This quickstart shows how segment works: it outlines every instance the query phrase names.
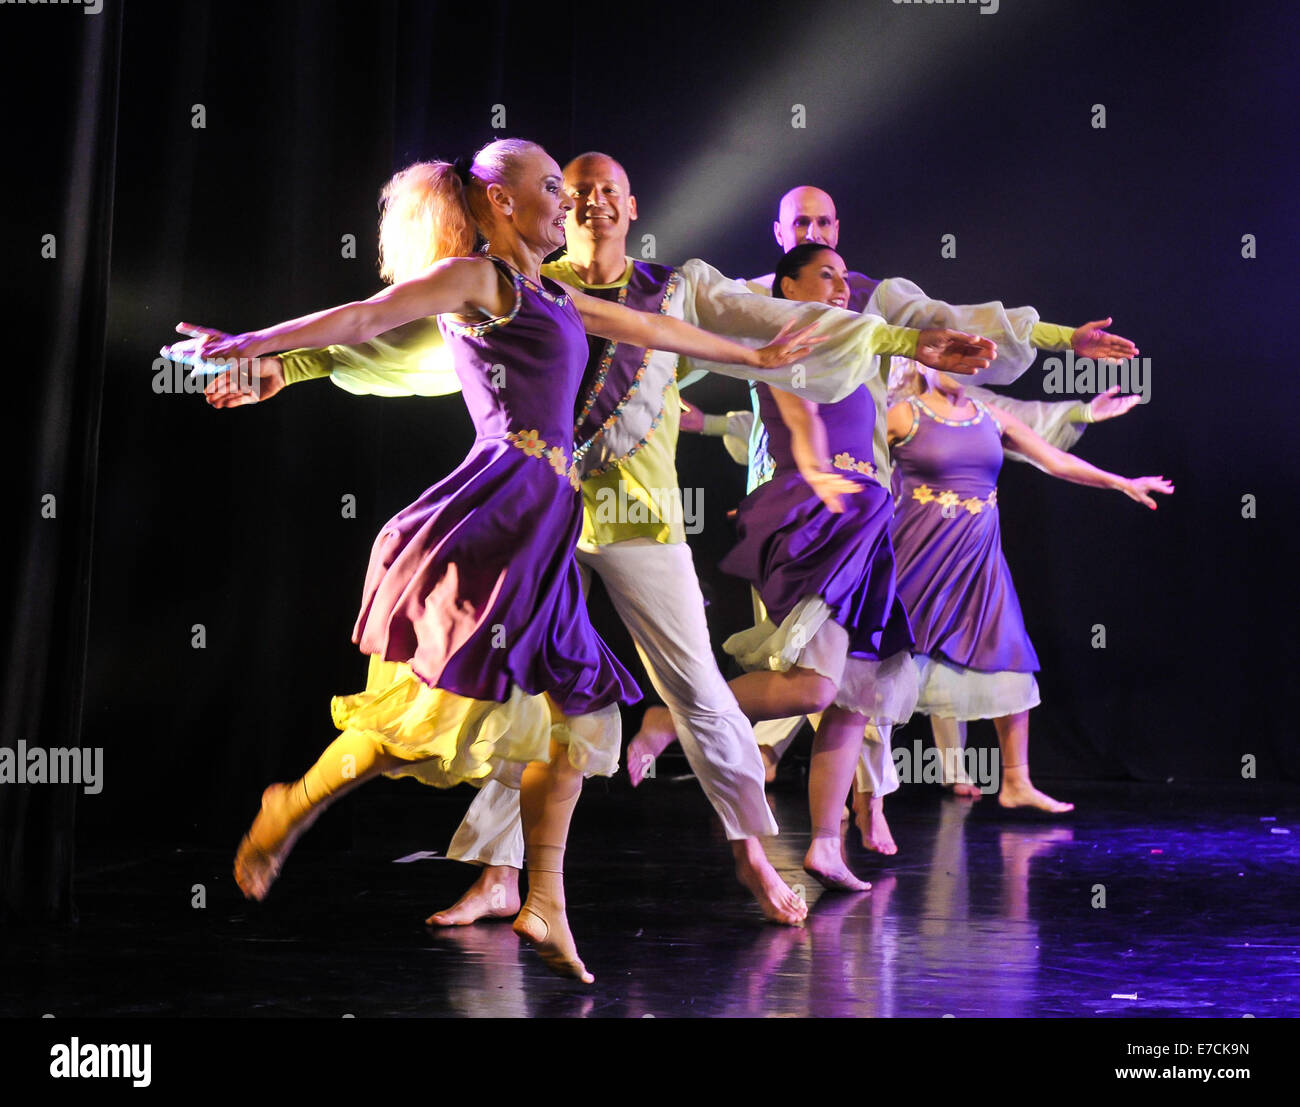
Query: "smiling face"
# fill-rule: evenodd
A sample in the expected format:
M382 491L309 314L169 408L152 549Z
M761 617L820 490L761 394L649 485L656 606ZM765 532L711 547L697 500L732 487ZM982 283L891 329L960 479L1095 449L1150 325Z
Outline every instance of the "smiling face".
M775 237L782 250L787 252L805 241L823 244L833 249L837 245L839 228L834 203L830 196L820 189L808 185L790 190L782 197L779 207L778 217L773 226Z
M561 172L555 161L539 148L520 157L513 167L509 183L487 185L487 191L496 221L507 223L514 234L527 244L547 254L565 245L565 217L573 204L564 190Z
M574 205L567 218L566 229L571 242L584 237L596 242L613 238L625 244L630 223L637 218L636 200L631 193L626 173L617 161L603 154L587 154L575 159L564 168L564 188Z
M781 289L785 299L823 303L842 308L847 307L849 298L848 272L844 262L834 250L826 248L817 251L805 263L795 276L781 277Z

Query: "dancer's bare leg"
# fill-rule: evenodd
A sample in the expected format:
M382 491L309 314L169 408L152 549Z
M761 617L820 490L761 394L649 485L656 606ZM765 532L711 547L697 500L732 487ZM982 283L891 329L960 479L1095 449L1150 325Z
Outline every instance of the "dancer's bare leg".
M582 788L582 774L569 760L567 747L552 740L550 762L531 762L523 772L520 800L529 883L529 894L513 925L515 932L533 944L544 963L555 973L589 983L595 981L580 959L568 924L563 876L563 859L571 817Z
M833 698L835 689L829 680L815 671L795 666L785 671L767 671L748 673L727 682L742 711L751 722L816 714ZM671 715L667 708L656 706L646 709L640 729L629 746L627 759L629 775L635 787L643 780L654 761L677 737ZM767 782L775 778L777 760L766 747L760 747L768 771Z
M742 711L751 722L815 714L826 708L833 700L836 691L834 683L816 671L796 666L784 671L758 671L744 674L731 680L729 685Z
M783 672L750 672L728 682L741 708L751 722L823 713L814 741L809 783L814 837L804 861L804 870L828 887L860 891L871 887L850 872L842 854L841 816L859 754L866 718L830 705L836 688L828 678L810 669L794 666Z
M514 918L521 909L519 885L520 870L514 867L485 865L474 883L452 907L435 913L425 920L427 924L438 926L465 926L484 919L497 919Z
M882 723L876 726L867 726L859 761L856 767L852 802L856 825L864 848L888 856L896 855L898 848L883 811L884 794L898 788L897 775L892 762L890 747L892 724Z
M330 744L304 776L296 782L271 784L263 793L260 811L238 849L234 867L236 882L247 899L263 900L278 875L283 862L297 840L330 804L362 783L399 766L403 761L396 756L382 752L373 739L353 731L345 731Z
M1028 711L994 719L1001 749L1002 765L1002 784L998 796L999 804L1005 808L1032 807L1052 814L1061 814L1074 810L1073 804L1056 800L1035 788L1030 779L1028 755Z
M940 752L944 778L943 783L955 796L966 799L978 800L983 792L966 772L963 758L966 736L966 723L955 718L931 716L931 727L936 747Z
M863 715L832 705L825 709L815 737L810 765L809 794L813 837L803 865L806 871L829 889L864 891L872 886L855 876L844 862L840 821L845 796L852 784L867 720Z
M769 861L759 839L751 837L731 841L738 880L751 892L766 918L771 921L787 925L799 925L806 917L808 908L805 902L783 880Z
M883 797L864 792L854 791L853 806L856 825L864 848L888 856L897 855L898 849L883 811Z
M731 840L738 881L753 895L763 914L769 921L796 926L807 916L807 905L786 884L769 861L758 838L749 837ZM641 782L656 759L671 742L676 741L676 733L670 712L665 707L651 707L646 711L641 728L629 746L627 754L627 768L634 787Z

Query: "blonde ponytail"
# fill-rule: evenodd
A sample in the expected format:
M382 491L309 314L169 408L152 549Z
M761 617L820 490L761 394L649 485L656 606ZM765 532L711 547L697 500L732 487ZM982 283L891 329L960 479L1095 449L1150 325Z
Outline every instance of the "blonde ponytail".
M489 142L474 155L465 184L452 163L441 161L418 162L397 173L382 190L379 244L382 279L394 283L412 278L443 258L473 255L478 233L489 234L495 216L486 189L492 182L511 189L517 184L520 165L525 157L545 150L529 140L509 138Z
M397 173L382 190L380 203L381 211L379 235L380 273L385 282L396 283L415 277L440 259L472 255L476 240L475 225L466 196L466 189L451 163L437 161L416 163Z

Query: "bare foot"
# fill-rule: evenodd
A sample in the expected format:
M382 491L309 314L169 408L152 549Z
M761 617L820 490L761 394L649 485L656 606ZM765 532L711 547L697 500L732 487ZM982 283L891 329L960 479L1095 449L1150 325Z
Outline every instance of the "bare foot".
M953 784L945 786L954 796L965 799L977 800L982 796L982 791L977 785L963 782L958 782Z
M856 877L848 868L843 858L841 839L825 837L813 838L805 857L803 867L805 871L829 890L864 891L871 889L871 884Z
M765 782L769 784L775 781L779 763L776 753L771 747L760 745L759 749L764 764Z
M246 898L259 901L264 899L279 874L282 863L299 837L315 820L321 809L311 807L304 813L301 805L295 802L293 789L302 785L277 783L267 787L263 793L260 811L249 830L240 843L234 865L234 873L237 884Z
M662 706L654 706L646 710L640 729L629 745L626 759L628 774L634 787L638 786L651 771L657 758L677 737L670 712Z
M594 981L594 975L588 972L578 955L563 906L558 907L552 903L544 903L531 893L513 924L514 932L533 945L541 959L552 972L589 984Z
M469 925L481 919L497 919L512 918L520 912L519 869L503 866L485 866L474 883L452 907L433 914L425 920L427 925L447 927Z
M1074 810L1074 804L1056 800L1040 791L1027 781L1004 779L998 798L999 805L1006 809L1031 808L1054 814L1062 814Z
M799 926L807 915L807 905L783 880L768 860L758 839L749 838L733 842L738 880L749 890L767 920L784 925Z
M868 850L889 856L895 855L898 850L883 812L883 797L854 792L854 801L855 819L863 847Z

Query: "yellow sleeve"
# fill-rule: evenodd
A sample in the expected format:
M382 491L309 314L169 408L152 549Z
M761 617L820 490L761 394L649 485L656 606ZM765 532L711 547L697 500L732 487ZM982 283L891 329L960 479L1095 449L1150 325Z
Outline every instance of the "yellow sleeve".
M403 396L441 396L459 391L459 382L434 316L410 321L357 346L334 345L318 349L298 349L282 355L286 384L327 376L339 387L358 395Z
M299 349L285 352L277 356L281 362L284 384L291 385L304 381L328 376L333 368L333 364L328 348L323 350Z
M1072 347L1074 332L1075 328L1068 327L1039 321L1035 323L1032 329L1030 339L1031 345L1038 349L1059 350L1065 350Z

